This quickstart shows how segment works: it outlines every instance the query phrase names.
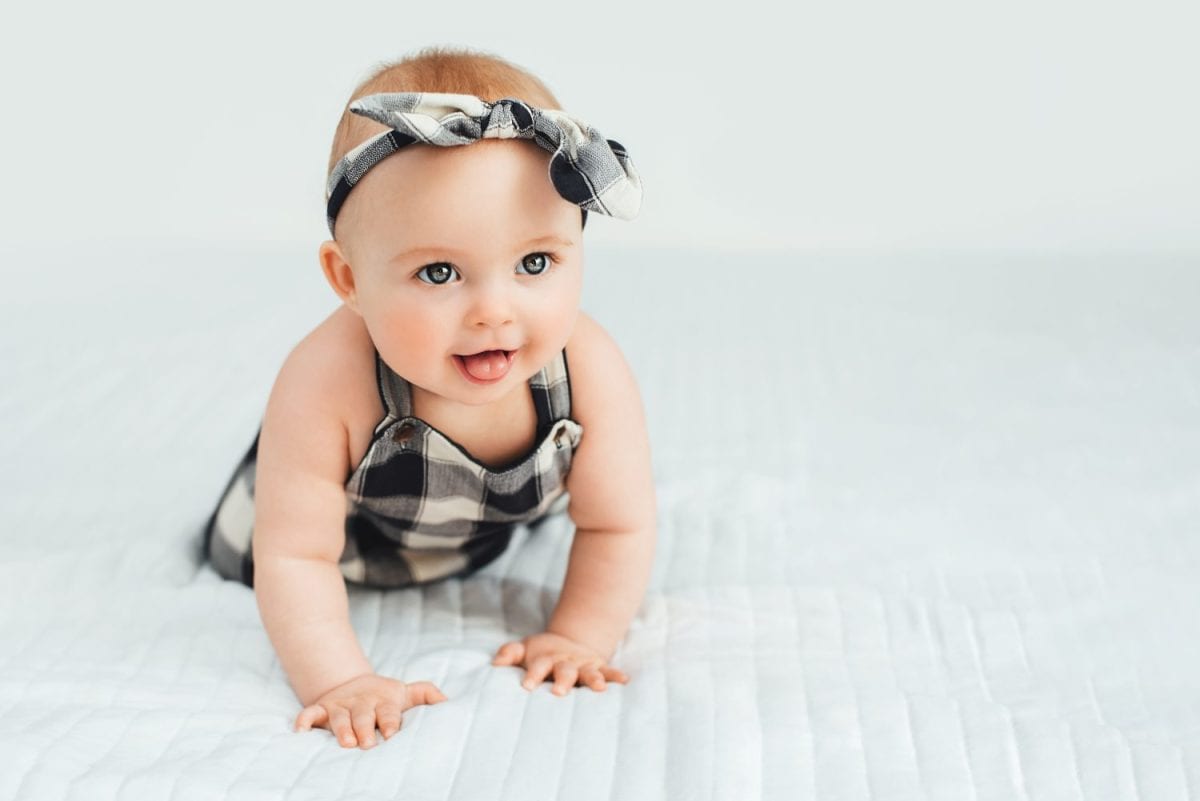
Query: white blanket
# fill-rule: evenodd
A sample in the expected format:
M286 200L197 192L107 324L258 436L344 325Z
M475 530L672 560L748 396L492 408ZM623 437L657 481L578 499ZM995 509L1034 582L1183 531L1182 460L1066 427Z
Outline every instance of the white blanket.
M502 641L539 630L557 600L573 529L564 516L520 533L509 553L478 575L413 591L350 590L352 622L379 673L438 683L449 701L408 711L399 734L367 751L339 747L328 731L291 732L299 705L270 647L250 589L221 579L200 559L200 530L258 422L276 370L290 347L337 304L310 249L153 247L137 242L4 253L7 291L0 299L0 425L5 451L0 501L0 798L7 799L732 799L1187 799L1200 785L1200 258L970 254L699 253L593 249L588 256L584 307L616 336L641 382L654 453L661 537L650 592L614 662L632 677L601 694L579 687L563 698L519 687L520 670L488 664Z

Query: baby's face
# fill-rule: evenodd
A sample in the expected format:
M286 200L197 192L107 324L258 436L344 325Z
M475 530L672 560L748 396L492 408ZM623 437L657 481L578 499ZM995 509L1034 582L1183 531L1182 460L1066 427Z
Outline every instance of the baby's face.
M386 364L417 387L444 399L468 405L487 405L520 388L565 346L577 319L582 283L583 256L580 208L558 196L548 177L549 154L531 142L516 140L483 140L459 147L411 146L377 164L356 186L338 216L338 236L356 283L354 304ZM469 380L466 362L457 357L492 350L512 351L506 373L502 361L492 361L503 377L486 384Z

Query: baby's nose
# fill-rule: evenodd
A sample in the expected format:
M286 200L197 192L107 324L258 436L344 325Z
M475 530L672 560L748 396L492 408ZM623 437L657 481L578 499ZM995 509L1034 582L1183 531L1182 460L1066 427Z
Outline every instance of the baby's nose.
M510 295L504 289L494 286L480 287L473 295L468 322L473 327L496 327L512 323L514 319L514 310Z

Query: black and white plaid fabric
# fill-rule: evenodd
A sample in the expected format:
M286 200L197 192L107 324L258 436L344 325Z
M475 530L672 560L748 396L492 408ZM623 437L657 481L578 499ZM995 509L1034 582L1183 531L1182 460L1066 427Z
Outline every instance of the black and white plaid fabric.
M483 138L529 139L552 154L549 169L550 181L561 196L584 209L584 221L589 210L621 219L633 219L641 207L642 181L624 147L615 140L605 139L595 128L559 110L537 108L511 97L491 103L471 94L400 92L371 94L355 100L348 106L351 112L373 119L392 128L367 139L340 159L331 172L327 184L327 223L333 236L336 216L352 188L372 166L401 148L415 142L439 146L466 145Z
M525 457L498 470L482 465L451 439L412 414L411 386L375 353L377 384L387 414L377 425L364 457L345 482L347 505L345 549L338 563L346 580L369 586L394 588L423 584L473 572L494 560L508 547L515 523L532 522L566 508L566 479L583 427L570 417L571 401L566 355L564 351L528 381L538 418L537 444ZM258 435L237 467L206 527L205 553L219 574L253 587L252 541L255 473Z

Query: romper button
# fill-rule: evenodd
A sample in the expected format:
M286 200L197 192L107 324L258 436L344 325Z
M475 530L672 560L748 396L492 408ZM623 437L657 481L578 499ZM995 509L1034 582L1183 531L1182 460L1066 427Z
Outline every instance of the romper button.
M555 443L557 449L564 449L563 440L567 432L565 428L559 430L554 439Z
M411 439L415 432L415 426L411 423L407 422L399 426L393 434L393 440L397 443L402 444L406 443Z

